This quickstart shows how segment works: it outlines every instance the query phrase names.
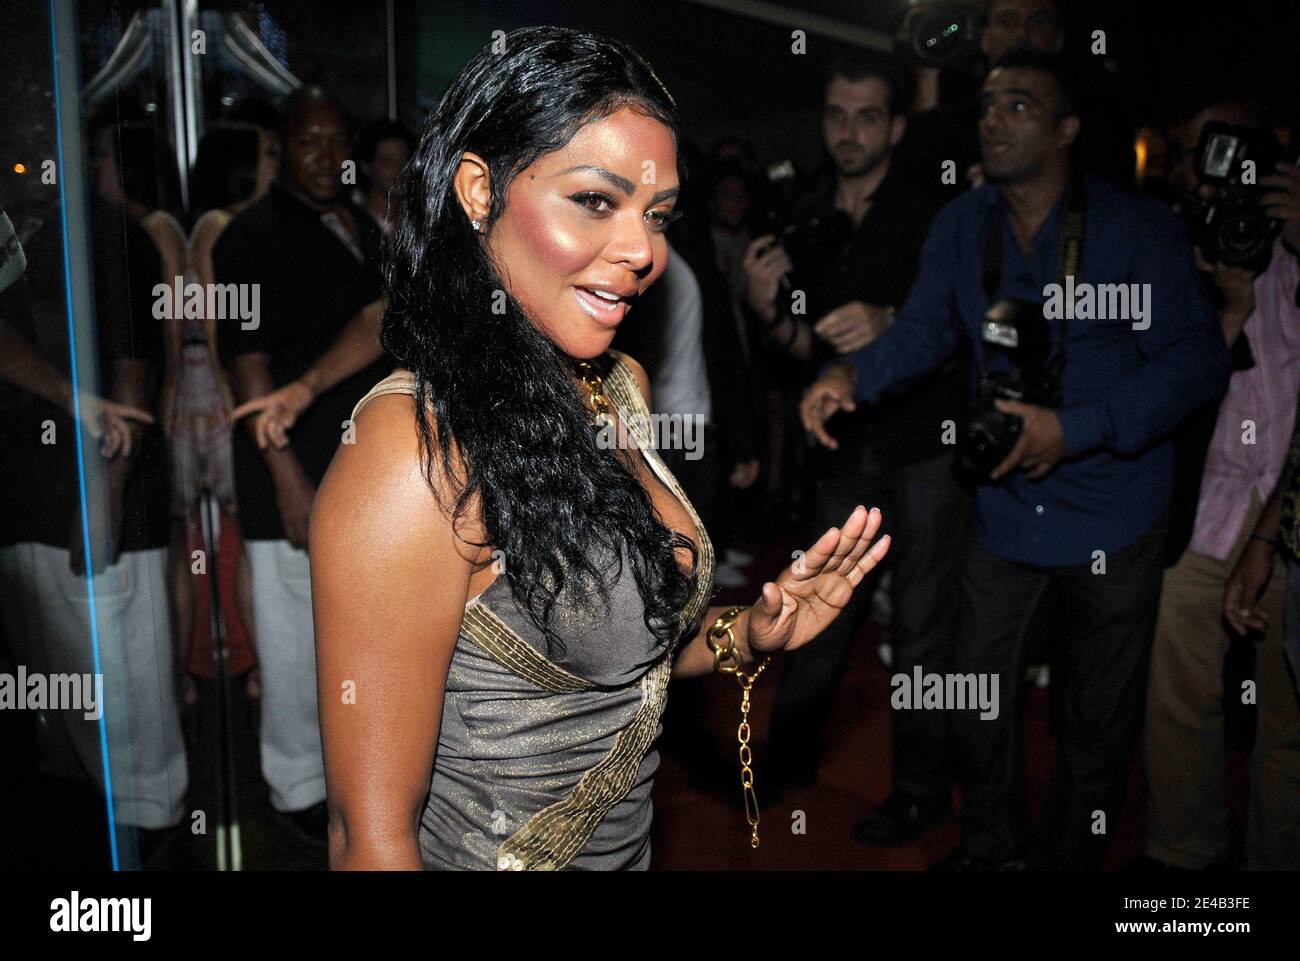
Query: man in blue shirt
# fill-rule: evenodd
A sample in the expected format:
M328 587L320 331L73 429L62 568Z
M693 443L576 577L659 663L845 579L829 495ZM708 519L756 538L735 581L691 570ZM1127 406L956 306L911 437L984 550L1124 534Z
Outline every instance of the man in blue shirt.
M1059 408L999 400L996 408L1024 419L1020 438L977 491L973 537L963 556L962 621L953 671L998 681L1001 711L953 710L955 743L963 770L962 846L941 865L955 868L1020 867L1029 851L1020 721L1015 711L1035 608L1053 590L1064 604L1065 723L1035 862L1048 866L1097 868L1121 804L1131 751L1141 723L1146 661L1160 587L1163 522L1171 486L1173 455L1169 434L1188 413L1223 393L1230 359L1181 222L1155 200L1125 194L1093 176L1081 178L1085 202L1080 266L1057 290L1070 169L1069 148L1080 130L1068 78L1051 55L1020 50L1005 57L983 83L979 130L988 185L959 197L938 214L927 238L919 275L894 325L844 363L828 367L802 401L803 423L824 445L837 446L823 426L831 414L878 398L942 363L965 337L991 372L1013 370L1007 351L989 347L982 338L986 311L1003 299L1042 304L1053 357L1060 359L1062 332L1067 329ZM985 253L1001 248L1000 279L991 295L985 291Z

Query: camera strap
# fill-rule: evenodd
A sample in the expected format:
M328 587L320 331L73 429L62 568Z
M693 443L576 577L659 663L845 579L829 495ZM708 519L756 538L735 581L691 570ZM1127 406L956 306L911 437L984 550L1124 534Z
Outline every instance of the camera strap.
M1086 214L1086 196L1081 172L1072 171L1066 190L1064 216L1058 245L1056 283L1064 289L1066 276L1077 278L1081 260ZM982 280L982 285L989 300L993 302L1001 285L1003 256L1004 210L999 203L994 205L986 233ZM1060 322L1060 352L1052 363L1058 372L1064 371L1068 328L1068 310L1063 310ZM980 352L983 356L983 345L981 340Z

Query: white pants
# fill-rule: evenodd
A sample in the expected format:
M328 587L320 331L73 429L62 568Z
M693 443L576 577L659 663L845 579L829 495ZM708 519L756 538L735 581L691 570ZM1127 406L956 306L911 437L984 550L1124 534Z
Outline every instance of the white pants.
M0 548L0 616L17 665L24 665L28 674L95 674L89 589L93 586L103 688L100 720L86 720L84 709L38 710L38 769L49 777L91 778L105 796L105 750L116 823L152 829L172 826L181 820L188 775L174 682L174 641L166 584L166 548L128 552L88 583L69 569L69 551L31 542Z
M326 793L317 701L315 650L308 553L291 546L287 540L271 541L248 541L253 613L261 684L261 755L263 775L270 789L272 806L279 811L299 811L325 799Z

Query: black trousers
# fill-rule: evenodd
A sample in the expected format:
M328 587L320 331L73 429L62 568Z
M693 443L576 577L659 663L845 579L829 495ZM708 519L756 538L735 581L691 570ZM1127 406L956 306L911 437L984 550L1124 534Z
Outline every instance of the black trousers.
M1142 723L1147 667L1159 601L1165 521L1160 521L1132 545L1105 558L1105 573L1094 573L1095 562L1068 567L1038 567L1002 559L968 538L962 569L962 625L953 660L954 673L998 674L1000 708L995 719L982 719L978 710L952 711L955 752L964 793L960 816L964 848L975 857L997 862L1029 855L1035 867L1096 870L1101 864L1124 797L1132 751ZM1031 625L1037 608L1050 591L1059 605L1051 651L1053 699L1060 701L1060 727L1050 792L1036 839L1030 839L1021 704Z
M960 547L969 511L969 495L956 480L950 454L886 472L869 448L859 458L855 469L826 474L820 479L809 543L831 526L840 526L857 504L879 507L883 514L882 533L891 533L893 542L885 563L860 584L845 611L811 644L784 656L784 669L773 710L770 747L774 770L795 781L812 781L820 758L821 740L852 643L869 612L871 598L882 570L891 569L893 671L910 673L919 664L925 672L947 672L956 628ZM952 779L948 745L948 718L940 711L897 711L893 713L893 768L895 789L920 799L948 793ZM868 761L878 750L869 744L863 748Z

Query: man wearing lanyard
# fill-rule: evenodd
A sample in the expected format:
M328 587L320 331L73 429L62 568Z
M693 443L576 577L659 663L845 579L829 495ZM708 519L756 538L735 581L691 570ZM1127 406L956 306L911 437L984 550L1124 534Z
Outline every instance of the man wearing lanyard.
M951 702L956 756L963 785L962 845L938 867L965 869L1024 867L1030 852L1021 723L1016 710L1034 612L1050 590L1064 604L1064 722L1039 842L1033 849L1035 866L1097 868L1118 815L1143 705L1146 663L1160 586L1163 528L1174 463L1169 433L1191 411L1219 395L1226 385L1230 359L1181 222L1155 200L1123 194L1099 178L1072 176L1068 152L1080 128L1068 77L1052 55L1020 50L1005 57L984 81L979 131L989 185L964 194L941 210L926 241L920 274L893 326L843 364L828 367L801 404L804 423L824 444L835 445L822 426L835 411L877 401L887 390L934 369L965 336L981 364L981 397L990 397L989 382L1014 376L1026 351L1006 349L1008 326L1019 331L1021 348L1041 338L1050 357L1038 370L1047 386L1035 404L998 398L977 410L1010 415L1020 428L977 489L973 539L963 548L961 622L952 672L973 677L998 696L992 710ZM1043 308L1035 323L1025 323L1025 305ZM1009 307L1019 321L1002 324Z

